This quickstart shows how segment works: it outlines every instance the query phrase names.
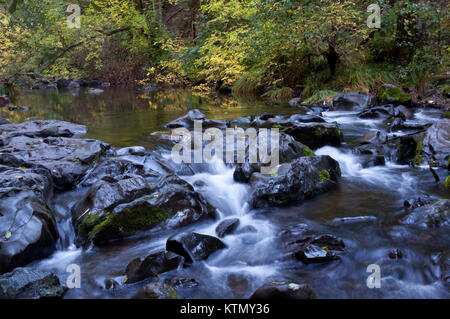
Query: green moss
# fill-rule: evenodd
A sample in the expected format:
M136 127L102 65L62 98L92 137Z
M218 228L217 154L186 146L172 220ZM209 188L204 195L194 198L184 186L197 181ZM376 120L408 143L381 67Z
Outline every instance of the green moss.
M170 213L165 210L165 209L153 206L149 205L142 205L135 209L126 209L117 214L106 214L105 218L100 222L96 224L88 234L88 239L106 240L116 238L121 236L121 234L135 231L148 229L152 225L156 224L171 217Z
M382 101L389 99L393 99L402 103L403 103L407 102L411 100L411 95L404 92L403 92L401 88L397 87L383 87L379 89L378 94L378 98L381 102Z
M417 145L414 160L414 165L417 166L421 165L424 161L423 157L421 156L422 152L422 150L423 142L421 141L417 143Z
M305 147L302 151L302 155L305 156L316 156L316 155L309 147Z
M450 176L449 176L444 180L444 184L448 191L449 189L450 191Z
M328 171L326 170L321 170L319 173L319 180L320 182L324 182L330 180L330 175Z
M450 112L448 111L446 112L445 112L441 114L441 118L450 119Z

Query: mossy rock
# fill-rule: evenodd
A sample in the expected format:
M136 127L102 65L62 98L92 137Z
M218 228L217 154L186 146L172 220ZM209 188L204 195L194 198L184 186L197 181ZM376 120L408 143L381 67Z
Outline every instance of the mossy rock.
M388 84L384 84L378 91L378 96L377 94L378 100L382 103L405 104L410 104L412 99L412 95L404 92L401 88L393 85Z
M330 175L328 171L326 170L321 170L319 173L319 181L321 182L325 182L329 180L330 180Z
M424 159L422 155L422 152L423 142L421 141L417 143L417 145L415 155L413 163L414 163L414 166L419 166L424 163L425 160Z
M450 119L450 111L446 111L448 112L444 112L441 114L441 118L446 119Z
M448 176L444 181L444 185L447 189L448 190L450 191L450 176Z
M316 156L316 155L309 147L305 147L302 152L303 154L301 155L306 156Z

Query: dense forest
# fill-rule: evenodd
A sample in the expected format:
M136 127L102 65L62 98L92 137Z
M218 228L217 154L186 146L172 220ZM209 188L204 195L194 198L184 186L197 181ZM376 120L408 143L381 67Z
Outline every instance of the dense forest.
M69 2L61 0L44 1L28 0L0 1L1 46L0 67L2 79L26 72L51 74L59 78L97 78L115 85L143 85L151 83L162 83L174 86L191 86L198 90L221 89L232 90L236 93L253 93L276 99L292 97L302 91L302 98L321 99L334 95L335 91L350 90L374 91L383 83L401 84L419 93L433 85L438 87L449 65L449 33L448 2L444 0L316 0L151 0L108 0L72 1L81 8L80 28L72 28L67 22L72 13L68 9ZM367 26L372 11L367 7L376 3L381 10L380 26Z

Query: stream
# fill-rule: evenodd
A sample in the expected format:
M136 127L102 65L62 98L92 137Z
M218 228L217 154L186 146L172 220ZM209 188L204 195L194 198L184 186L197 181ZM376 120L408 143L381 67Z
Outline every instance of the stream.
M433 255L450 248L450 235L444 230L428 230L400 225L398 219L404 212L403 201L426 194L439 198L448 198L448 193L436 183L427 166L412 167L387 161L385 166L364 167L362 159L351 151L359 138L382 125L379 119L359 119L354 111L326 111L322 115L327 122L337 122L344 135L344 143L338 148L327 146L315 150L316 155L329 155L340 163L342 175L336 188L301 204L282 208L251 209L246 202L250 191L249 185L235 182L233 178L234 168L219 160L205 166L203 171L192 176L182 176L217 209L219 217L214 221L203 221L175 230L180 232L186 230L215 236L215 229L221 220L232 216L240 219L239 229L252 225L257 232L236 232L223 238L227 248L217 252L205 261L195 263L189 267L160 274L160 279L176 277L196 279L190 284L175 289L180 298L247 298L264 283L282 281L311 284L319 298L450 298L450 290L438 277L439 269L430 261ZM197 95L185 90L172 90L144 93L130 89L105 88L103 93L93 94L83 91L24 93L16 97L15 105L31 107L27 112L0 110L0 116L14 122L21 122L31 118L64 120L89 126L87 137L102 140L117 148L139 145L152 149L164 149L154 132L165 132L163 125L185 114L190 109L197 108L209 118L230 120L240 116L257 115L267 112L279 115L295 114L303 111L287 104L276 104L254 98L213 97ZM60 237L55 254L46 259L34 262L29 266L56 273L64 284L69 274L65 269L72 263L81 267L81 288L69 290L64 298L129 298L149 281L132 284L122 284L125 268L133 259L165 248L166 241L175 231L153 230L104 246L92 246L86 250L73 245L75 236L71 220L70 208L88 189L80 187L74 190L54 195L53 210L56 215ZM303 264L299 261L284 258L281 252L280 232L300 224L306 224L315 231L334 235L344 240L345 248L340 260L322 264ZM419 109L409 122L417 124L432 123L439 119L440 113L432 109ZM378 264L381 269L381 288L369 289L366 284L369 264ZM365 223L335 225L331 221L338 217L375 216ZM392 260L388 254L393 248L402 251L402 258ZM435 171L443 181L448 173L442 168ZM119 284L113 289L106 289L111 279Z

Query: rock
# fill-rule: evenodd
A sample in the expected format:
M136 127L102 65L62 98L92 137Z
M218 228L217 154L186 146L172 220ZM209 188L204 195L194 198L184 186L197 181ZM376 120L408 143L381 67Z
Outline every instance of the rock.
M216 227L216 232L219 238L223 238L226 235L232 233L236 230L239 225L240 222L238 218L231 218L223 221Z
M343 140L343 136L341 131L336 123L299 123L294 126L289 127L284 130L284 134L285 133L292 136L295 140L300 142L304 144L313 149L315 149L326 145L335 146L339 146Z
M422 151L428 154L432 157L432 160L435 160L440 167L446 168L449 162L450 152L450 119L442 119L438 122L437 122L427 129L422 145Z
M0 276L0 299L23 299L62 298L66 290L61 284L57 276L51 273L30 269L32 268L15 268L12 272L4 274Z
M10 122L5 119L0 117L0 125L10 124Z
M376 98L372 95L368 93L362 92L348 92L346 93L342 93L333 98L332 104L334 109L342 110L355 109L361 109L370 107L374 106L376 102Z
M0 108L2 108L8 106L10 104L10 100L7 96L3 95L0 95Z
M447 250L440 252L431 256L432 263L437 266L439 267L439 279L443 281L444 283L449 284L450 282L450 250Z
M9 106L8 109L10 111L21 112L25 112L30 111L31 108L27 106Z
M120 149L116 151L116 155L119 156L131 155L140 156L144 156L146 155L146 151L145 147L139 146L133 146L131 147L127 147Z
M199 282L198 282L193 278L178 276L174 276L176 277L167 278L162 282L174 288L191 288L199 286Z
M143 165L133 162L119 158L107 158L96 166L95 168L86 175L80 183L83 186L90 186L96 182L104 177L115 177L121 175L138 175L147 178L155 178L160 177L160 174L149 169L147 172L144 169Z
M89 88L87 92L89 93L87 94L91 94L96 95L104 93L104 90L96 88Z
M150 187L142 176L131 175L106 176L94 183L91 187L86 195L72 207L72 220L75 230L88 219L102 219L107 212L111 211L117 206L124 203L128 203L146 194L150 194ZM80 236L84 235L83 225L80 230L82 230Z
M176 234L172 236L167 240L166 245L167 250L175 253L184 257L186 262L190 263L207 259L210 255L219 250L226 248L226 245L221 241L215 237L207 235L200 234L192 232L188 232L186 233Z
M128 284L138 282L150 277L155 277L162 273L172 270L176 269L184 264L184 257L165 251L159 251L161 252L154 253L148 256L143 259L137 258L130 262L127 267L125 273L125 278L124 282Z
M81 86L79 87L84 87L97 88L102 86L102 82L99 80L94 80L85 78L75 81Z
M447 103L447 107L448 105L448 101L444 95L444 92L438 89L434 88L432 89L426 90L420 97L421 101L420 101L424 108L425 107L441 108L444 109Z
M326 121L321 117L317 115L307 115L295 114L291 116L285 121L287 122L286 124L294 124L295 122L304 123L326 123ZM285 124L282 120L281 125L283 125Z
M298 203L311 198L330 189L335 186L337 182L337 178L340 174L339 164L335 160L328 156L314 156L312 157L302 157L295 160L290 163L281 164L276 175L265 175L258 173L253 173L249 181L252 190L251 199L252 206L256 208L271 206L281 206L293 203Z
M0 165L0 273L10 271L16 267L24 266L32 261L49 256L55 249L58 233L54 217L48 205L52 195L53 186L51 177L48 171L43 167L16 168Z
M239 126L249 126L252 121L252 117L250 116L246 116L248 117L238 117L230 121L230 127Z
M316 295L311 286L306 284L288 283L283 282L279 283L274 282L272 283L268 283L262 286L255 291L250 297L250 299L267 299L271 300L276 299L317 299Z
M363 111L358 114L358 117L366 119L367 118L373 119L378 118L384 118L393 117L394 115L394 106L392 105L387 105L385 106L379 106L370 108Z
M417 207L410 210L407 216L404 217L400 222L406 225L414 225L423 228L427 228L450 227L450 220L449 222L450 215L450 200L446 199L442 199L434 203L427 205Z
M412 137L408 136L404 136L400 137L400 144L397 150L396 154L396 158L397 162L402 164L406 163L406 161L413 159L416 154L417 144L416 140Z
M147 284L131 297L133 299L178 299L178 296L173 288L165 283L153 282L154 283Z
M55 83L46 83L40 82L38 83L37 83L31 87L31 90L52 90L57 89L57 84Z
M80 87L80 84L74 81L65 79L61 79L57 81L57 85L58 89L76 89Z
M345 225L366 224L372 224L376 222L377 218L374 216L358 216L356 217L352 217L336 218L331 221L330 220L330 225L337 226Z
M424 195L421 197L405 200L404 203L404 207L412 209L423 206L431 204L433 202L430 196L428 195Z
M301 261L305 264L316 263L322 263L327 262L338 259L338 257L326 249L320 247L315 245L308 245L303 247L294 254L296 258Z
M104 284L104 288L108 290L113 290L119 287L120 285L116 280L112 279L105 279Z
M380 88L379 88L377 96L380 103L382 103L398 105L403 104L401 105L412 106L412 95L404 92L401 88L391 84L385 84Z
M83 217L76 227L78 231L77 243L83 245L90 241L98 243L110 240L118 239L135 234L139 231L148 230L158 225L166 227L173 228L184 226L205 218L215 218L215 209L208 203L195 191L190 184L173 175L169 175L161 178L156 184L150 186L151 190L147 194L130 202L121 204L114 207L114 205L98 213L91 214ZM144 187L138 186L139 193L144 192L145 186L141 185ZM125 197L119 197L126 201ZM77 209L79 213L83 209Z
M184 127L182 128L193 129L194 127L194 121L202 121L202 128L204 129L212 127L223 128L228 127L228 122L223 120L215 120L207 119L205 115L198 109L194 109L189 111L186 115L175 120L165 125L165 127L170 129L179 128Z
M100 141L89 139L74 139L62 137L32 138L24 136L11 137L0 149L0 152L4 154L14 154L15 157L27 163L34 165L39 165L47 168L51 173L56 188L61 189L71 189L79 182L89 169L91 164L94 164L102 156L106 154L110 147L109 145ZM0 130L5 126L10 125L1 125Z
M31 138L38 137L42 138L51 137L67 137L80 136L86 134L87 130L86 126L62 121L48 120L43 121L39 120L37 121L31 121L18 124L8 124L0 126L0 146L8 144L8 142L11 138L19 136L25 136Z
M310 148L303 144L297 141L291 136L280 132L279 135L279 159L280 163L289 162L300 157L305 156L315 156L314 152ZM249 163L249 149L247 145L246 152L246 163L237 163L233 176L235 181L245 183L247 183L254 172L261 172L261 164L259 161L256 163Z
M403 254L401 250L396 248L395 249L391 249L388 254L389 258L392 259L401 259L403 256Z

